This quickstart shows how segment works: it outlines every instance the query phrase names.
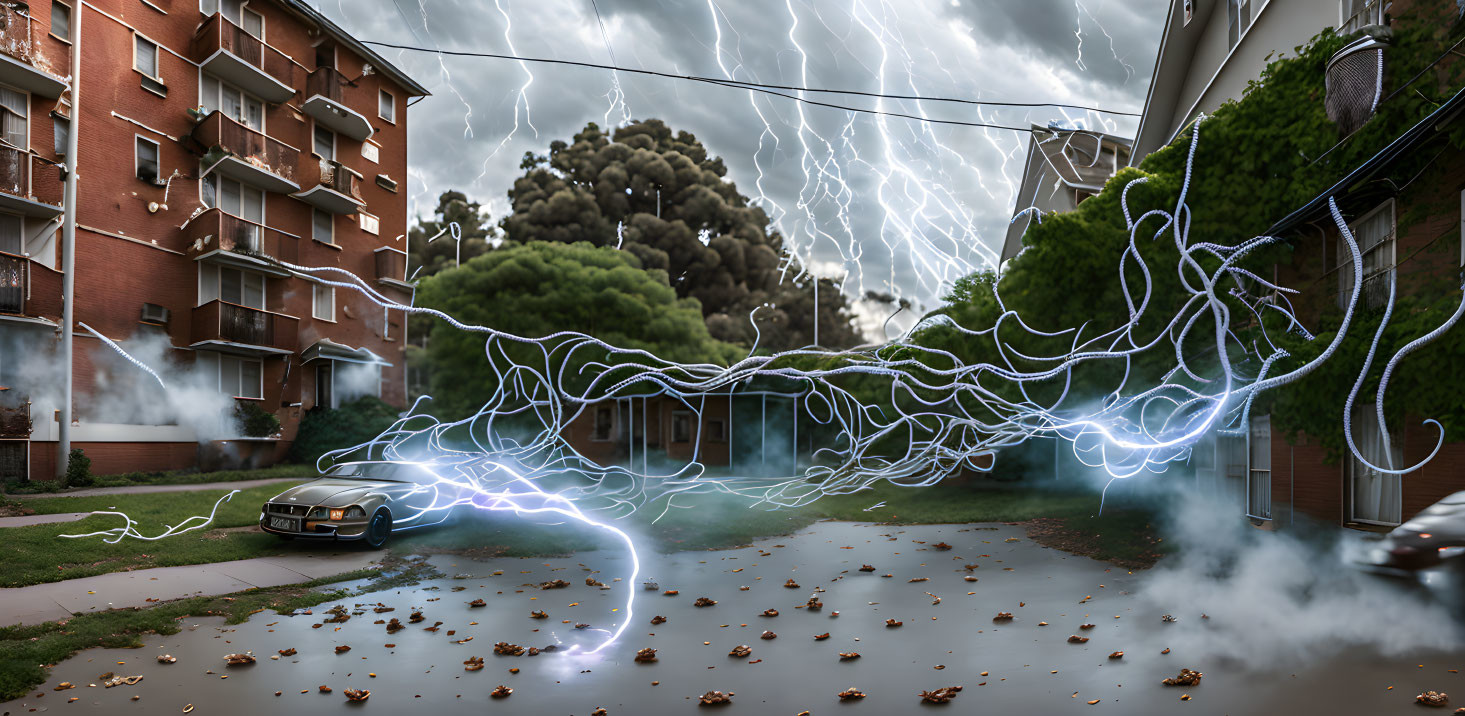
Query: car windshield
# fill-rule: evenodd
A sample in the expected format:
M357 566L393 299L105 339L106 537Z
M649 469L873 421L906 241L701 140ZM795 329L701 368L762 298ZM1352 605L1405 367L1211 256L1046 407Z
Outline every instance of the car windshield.
M417 465L398 463L382 462L380 463L350 463L333 466L323 474L323 477L401 482L432 482L432 474Z

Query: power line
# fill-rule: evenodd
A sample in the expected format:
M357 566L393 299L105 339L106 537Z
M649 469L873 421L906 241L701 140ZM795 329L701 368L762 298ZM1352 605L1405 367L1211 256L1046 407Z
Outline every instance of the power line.
M495 53L441 50L378 41L364 40L368 44L401 50L434 53L451 56L496 59L601 69L666 78L700 82L738 89L757 91L814 105L854 112L899 117L937 124L1004 129L1016 131L1029 131L1030 127L1014 127L988 123L933 119L914 115L853 107L821 102L776 91L781 90L812 93L841 94L882 99L911 100L997 107L1060 108L1120 116L1139 116L1138 113L1104 109L1072 104L1049 102L1008 102L932 96L887 94L855 90L816 88L769 84L693 75L686 75L578 61L528 57Z

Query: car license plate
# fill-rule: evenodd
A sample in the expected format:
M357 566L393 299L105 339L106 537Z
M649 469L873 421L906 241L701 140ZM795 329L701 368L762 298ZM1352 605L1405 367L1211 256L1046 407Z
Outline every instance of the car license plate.
M269 521L269 526L273 529L294 532L298 532L300 528L297 518L288 517L270 516Z

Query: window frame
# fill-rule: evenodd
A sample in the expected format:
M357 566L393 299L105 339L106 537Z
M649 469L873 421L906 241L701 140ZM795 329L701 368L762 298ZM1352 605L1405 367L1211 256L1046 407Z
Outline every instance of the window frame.
M1248 518L1271 521L1272 517L1271 481L1272 475L1271 448L1274 433L1271 428L1271 415L1250 416L1247 428L1247 468L1245 488L1246 492L1245 514ZM1255 459L1253 441L1258 439L1258 429L1263 423L1266 427L1265 447L1266 465L1263 469L1258 467ZM1258 476L1265 473L1266 492L1254 494L1253 490L1258 482ZM1265 506L1264 510L1256 509Z
M137 30L133 30L132 69L143 76L156 82L162 84L160 61L161 47L158 43ZM158 75L149 75L138 66L138 40L152 44L153 66Z
M310 148L311 155L323 160L335 161L336 150L338 146L338 138L335 132L329 128L322 125L312 120L312 130ZM331 138L330 156L324 156L317 151L317 132L325 132L329 134Z
M311 308L312 318L333 323L337 322L335 317L337 310L335 291L335 287L312 282L312 304ZM329 295L329 316L323 316L318 313L321 295Z
M199 262L198 279L196 290L196 308L212 301L218 301L251 309L268 312L268 278L265 274L230 266L224 266L211 262ZM240 275L240 302L228 301L222 296L222 271L237 271ZM245 282L250 279L258 279L260 306L252 306L244 302L245 293ZM213 275L213 298L205 298L209 293L205 288L205 277L208 273Z
M335 214L317 207L312 207L311 237L314 241L335 247L340 247L335 241ZM329 234L327 239L321 239L317 232L318 227L316 223L316 219L323 215L329 218Z
M1389 276L1393 281L1397 268L1398 215L1396 202L1392 197L1383 201L1348 224L1348 230L1354 237L1355 243L1361 244L1357 230L1384 211L1388 211L1390 215L1389 230L1386 238L1365 249L1360 245L1359 249L1365 272L1362 276L1363 287L1360 291L1359 305L1365 308L1383 308L1386 299L1382 299L1375 305L1369 303L1368 284L1382 276ZM1339 290L1336 303L1338 307L1346 310L1348 297L1352 290L1351 258L1343 250L1343 240L1341 234L1337 238L1338 253L1335 269L1338 273ZM1368 258L1374 251L1387 250L1387 267L1377 269L1370 273L1366 273Z
M32 102L33 97L31 93L8 84L0 84L3 89L11 91L23 96L25 101L25 114L21 118L21 124L24 129L25 137L23 143L14 147L26 152L30 151L31 133L30 128L31 116L33 111ZM0 127L0 141L5 141L6 145L11 143L3 139L3 127ZM0 107L5 111L9 111L8 108Z
M384 88L379 88L378 101L378 117L383 120L391 124L395 124L396 96ZM382 107L383 99L390 101L390 111L388 115L382 113Z
M161 144L157 141L143 135L135 133L134 150L134 174L136 179L154 185L161 180ZM151 181L144 178L141 173L140 150L144 143L152 145L155 155L154 163L155 167L154 176Z
M48 34L53 37L67 44L71 44L71 39L72 23L74 19L74 8L71 4L63 2L59 0L52 0L51 16L49 19ZM55 32L55 15L57 7L62 7L66 8L66 13L67 31L65 35L60 35Z
M696 440L696 432L693 427L693 412L689 410L672 410L670 424L671 431L670 440L671 444L693 444ZM683 434L679 436L679 421Z
M1255 0L1226 0L1226 10L1228 17L1228 53L1240 44L1251 27L1256 16L1259 3ZM1241 23L1241 15L1244 9L1246 20L1244 24ZM1234 39L1230 36L1233 31L1236 35ZM1260 4L1265 4L1265 0L1261 0Z
M250 363L258 366L257 395L250 395L232 394L231 397L237 400L264 400L263 382L264 372L262 359L222 354L217 358L218 368L218 387L220 391L229 394L224 388L222 381L226 360L236 367L237 373L237 383L241 389L238 393L243 393L244 377L242 369L245 363Z
M612 442L616 440L617 416L617 410L615 405L595 405L591 423L590 438L591 442ZM603 437L599 430L601 415L608 415L607 429Z
M727 422L721 418L712 418L707 421L707 441L713 443L728 443ZM717 428L715 431L714 426Z

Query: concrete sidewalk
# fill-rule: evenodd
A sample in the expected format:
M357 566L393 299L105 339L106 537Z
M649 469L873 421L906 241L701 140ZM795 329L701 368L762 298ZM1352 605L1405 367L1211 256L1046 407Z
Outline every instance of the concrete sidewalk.
M78 521L93 514L87 511L80 513L69 513L41 514L7 517L0 517L0 528L21 527L43 524Z
M167 492L247 489L270 484L290 482L301 482L312 479L312 477L290 477L226 482L170 485L136 485L121 487L92 488L60 493L42 493L8 496L14 500L25 500L41 498L74 497L83 497L119 494L141 494Z
M32 624L69 618L74 614L118 608L148 606L148 599L166 600L203 595L221 595L249 589L299 583L372 566L384 553L360 549L294 554L207 564L157 568L113 573L25 587L0 589L0 625Z

